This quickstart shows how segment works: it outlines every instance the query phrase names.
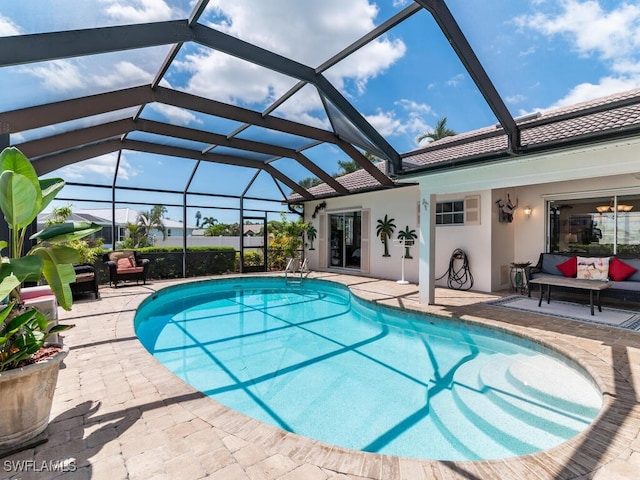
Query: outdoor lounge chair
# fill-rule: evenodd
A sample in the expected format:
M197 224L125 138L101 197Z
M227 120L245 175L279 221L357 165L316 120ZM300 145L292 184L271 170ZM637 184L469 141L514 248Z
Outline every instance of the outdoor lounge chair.
M129 280L135 280L137 285L141 279L145 285L150 262L149 259L141 258L137 251L129 250L121 250L111 252L103 255L103 260L109 271L109 282L113 287L117 288L119 282L123 282Z
M76 276L76 281L70 285L74 299L79 295L85 293L93 293L96 299L99 299L98 278L95 267L90 264L80 264L74 265L74 269Z

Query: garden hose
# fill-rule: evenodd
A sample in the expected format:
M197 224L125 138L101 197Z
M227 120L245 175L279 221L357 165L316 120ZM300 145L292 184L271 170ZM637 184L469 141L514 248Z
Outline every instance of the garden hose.
M460 248L454 250L451 256L448 269L442 276L435 279L435 280L439 280L448 275L447 285L450 289L463 290L470 290L473 285L473 278L469 266L469 262L466 253ZM458 269L455 263L459 263L462 262Z

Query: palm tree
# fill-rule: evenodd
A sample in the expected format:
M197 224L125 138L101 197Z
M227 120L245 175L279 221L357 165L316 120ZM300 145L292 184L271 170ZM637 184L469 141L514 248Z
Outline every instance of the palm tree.
M395 230L396 226L393 218L389 219L386 213L384 219L378 219L377 224L376 233L380 238L384 245L384 252L383 257L389 257L390 255L388 251L388 241Z
M419 144L422 140L429 139L433 141L439 140L448 136L454 136L457 134L454 130L450 129L446 126L447 117L443 117L437 121L435 126L433 130L420 135L416 140Z
M197 211L195 215L196 221L196 227L200 227L200 220L201 222L202 215L200 211Z
M405 241L405 251L404 258L410 258L408 259L414 258L410 254L410 248L413 244L414 241L417 237L416 231L414 229L410 229L408 225L406 225L405 230L398 232L398 239ZM406 245L408 241L409 245Z
M162 205L156 205L148 212L142 212L138 215L137 222L139 229L138 245L142 246L146 246L150 244L150 232L155 229L161 232L164 240L167 236L167 230L163 222L163 216L168 210Z
M203 229L208 226L212 227L212 226L216 225L218 221L216 218L212 217L204 217L200 225Z

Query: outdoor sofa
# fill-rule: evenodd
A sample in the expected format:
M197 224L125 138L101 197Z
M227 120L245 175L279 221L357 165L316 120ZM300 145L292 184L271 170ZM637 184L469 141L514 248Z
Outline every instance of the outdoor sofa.
M592 281L606 281L610 284L608 289L602 291L603 297L613 298L618 300L640 302L640 258L626 258L615 256L598 256L570 253L541 253L537 264L525 268L527 283L532 279L548 276L557 276L571 278L585 277L578 274L578 263L580 259L582 267L586 264L593 264L604 265L605 271L599 272L593 277L597 278L601 274L605 279L596 279ZM529 289L529 297L531 294L531 289ZM559 286L557 290L563 290Z
M139 252L132 250L118 250L103 254L103 261L109 272L109 284L117 288L118 283L130 280L135 280L138 284L140 280L145 284L150 263L150 259L141 258Z

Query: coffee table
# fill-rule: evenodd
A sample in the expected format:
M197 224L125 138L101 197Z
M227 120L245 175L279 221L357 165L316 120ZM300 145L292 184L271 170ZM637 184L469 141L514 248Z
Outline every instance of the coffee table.
M546 286L547 296L547 303L550 303L550 296L551 286L557 286L585 290L589 290L591 316L594 315L594 310L593 293L596 291L598 311L602 312L600 300L600 291L604 290L610 287L610 283L606 281L596 280L591 280L563 277L552 275L538 277L529 280L529 285L538 284L540 291L540 296L538 305L540 308L543 297L543 287Z

